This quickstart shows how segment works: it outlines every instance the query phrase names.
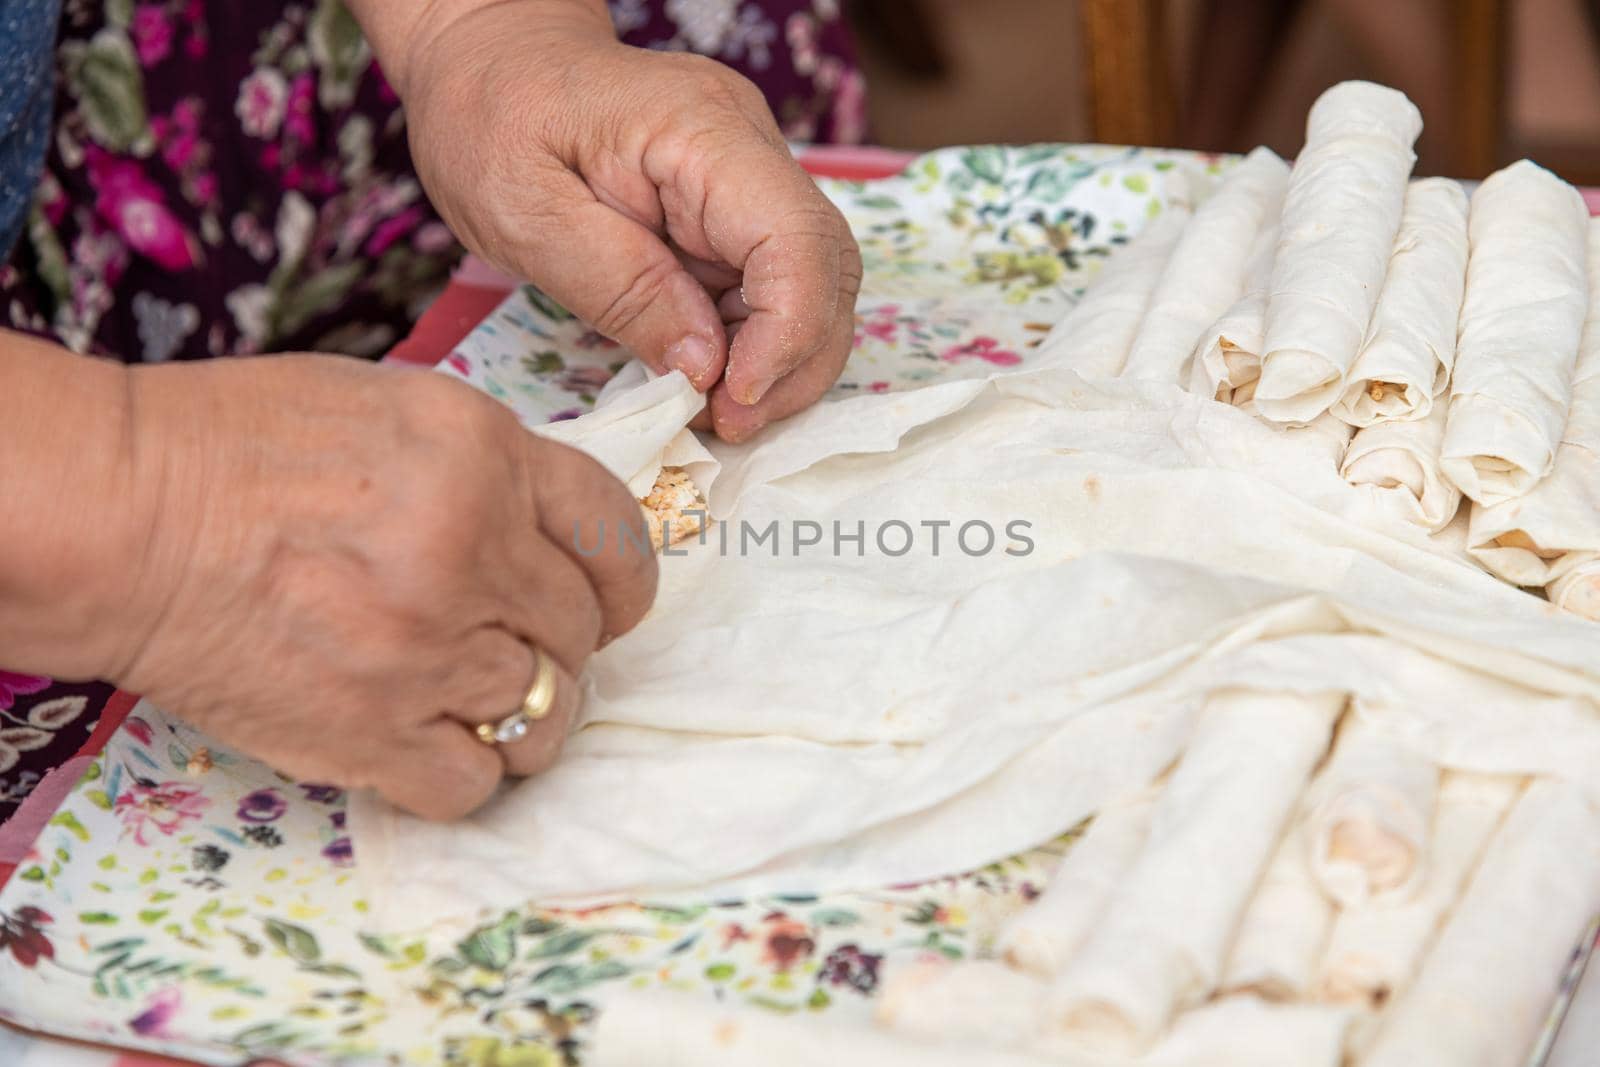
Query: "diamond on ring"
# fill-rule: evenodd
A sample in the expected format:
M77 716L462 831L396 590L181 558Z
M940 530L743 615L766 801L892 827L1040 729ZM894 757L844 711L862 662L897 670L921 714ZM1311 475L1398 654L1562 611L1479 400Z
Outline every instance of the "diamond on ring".
M512 744L528 736L534 722L547 716L552 709L556 692L556 678L553 663L543 651L536 648L534 652L538 664L535 680L517 710L495 723L480 723L475 729L476 736L486 744Z

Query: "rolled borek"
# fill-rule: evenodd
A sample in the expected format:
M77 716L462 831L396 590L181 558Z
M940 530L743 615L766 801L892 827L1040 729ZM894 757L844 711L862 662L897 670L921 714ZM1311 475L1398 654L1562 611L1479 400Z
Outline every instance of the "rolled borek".
M1036 351L1038 364L1064 365L1087 377L1109 377L1117 375L1122 369L1162 271L1189 220L1189 208L1171 204L1128 244L1114 253L1074 307L1047 334Z
M1587 619L1600 621L1600 553L1569 553L1565 558L1566 570L1546 587L1547 596L1552 603Z
M1446 922L1411 988L1399 998L1378 1033L1362 1067L1522 1067L1557 995L1561 975L1576 942L1600 906L1600 818L1578 785L1542 778L1528 785L1491 841L1463 897Z
M1347 378L1346 390L1333 406L1334 414L1360 428L1385 420L1405 420L1426 417L1434 406L1434 399L1446 390L1455 355L1457 328L1464 292L1468 253L1467 198L1458 181L1431 177L1410 183L1382 289L1359 354Z
M1336 470L1340 468L1355 429L1330 413L1324 413L1306 424L1277 425L1261 420L1282 435L1315 441L1325 449L1329 466ZM1259 418L1261 413L1255 399L1255 391L1259 380L1250 380L1231 392L1231 403L1241 410Z
M1345 700L1338 694L1257 693L1229 690L1212 694L1188 746L1156 802L1148 838L1117 893L1075 957L1054 983L1045 1011L1053 1034L1093 1051L1129 1054L1148 1049L1179 1008L1200 1002L1216 988L1229 942L1315 763L1326 750L1331 726Z
M586 1067L817 1067L972 1067L1236 1067L1337 1067L1347 1019L1341 1012L1311 1005L1268 1005L1249 997L1231 997L1185 1014L1149 1056L1138 1059L1084 1053L1039 1040L1018 1051L1001 1047L1012 1035L997 1030L999 1040L922 1038L817 1015L792 1016L752 1007L733 1006L683 994L618 991L604 995L592 1039L582 1049ZM952 988L963 986L976 1003L958 1009L969 1019L993 998L956 971L978 965L957 963L944 973ZM920 1018L941 1030L943 1026L924 1013ZM1039 981L1019 974L1016 979L1043 987Z
M1490 505L1522 496L1551 471L1572 403L1572 386L1588 302L1587 253L1587 210L1580 194L1566 182L1525 159L1492 175L1473 194L1469 220L1470 254L1441 463L1445 474L1475 503Z
M1431 761L1400 743L1362 714L1350 714L1341 724L1331 757L1317 777L1307 798L1311 806L1307 818L1311 871L1330 898L1347 907L1364 905L1370 900L1401 901L1413 894L1425 868L1428 838L1436 801L1439 770Z
M1411 983L1443 919L1454 906L1493 833L1519 791L1520 779L1448 771L1442 777L1436 814L1430 838L1427 869L1413 898L1398 904L1345 909L1335 919L1317 982L1318 995L1328 1000L1374 1010L1384 1008Z
M1280 239L1268 298L1261 378L1256 394L1263 416L1274 421L1304 423L1327 411L1343 392L1347 375L1356 359L1381 289L1399 225L1414 157L1413 146L1423 126L1419 111L1402 93L1365 82L1345 82L1324 92L1310 111L1305 145L1294 165L1283 209Z
M1039 897L1013 917L1002 929L995 948L1012 965L1042 977L1053 977L1064 968L1103 911L1117 885L1131 867L1147 836L1155 794L1153 789L1108 804L1095 817L1060 863Z
M1290 1001L1304 996L1313 986L1334 915L1333 905L1313 878L1308 859L1308 843L1301 825L1293 825L1284 835L1247 908L1229 954L1221 985L1222 992L1252 992L1269 1001Z
M1256 382L1259 377L1268 287L1279 234L1277 224L1263 227L1258 235L1248 268L1245 292L1202 336L1195 348L1190 371L1189 391L1225 402L1232 402L1237 391Z
M1051 1067L1051 1061L981 1045L918 1041L878 1028L815 1016L795 1018L759 1008L732 1006L681 994L622 991L605 995L591 1042L583 1050L583 1063L589 1067L733 1067L817 1067L961 1067L980 1062L989 1067Z
M1272 226L1280 210L1290 168L1268 148L1256 148L1227 177L1218 191L1198 207L1164 268L1121 373L1123 377L1177 383L1202 334L1244 293L1253 245L1261 231Z
M1404 421L1382 421L1358 430L1347 446L1340 475L1350 484L1367 489L1383 510L1434 533L1444 528L1455 516L1461 500L1460 490L1441 473L1440 452L1448 411L1443 403L1432 406L1425 417Z
M966 1041L994 1048L1017 1048L1035 1040L1042 1032L1041 1013L1047 985L1040 978L1014 970L996 960L953 961L939 958L890 967L877 996L874 1017L879 1024L911 1036L931 1041L950 1042Z
M1551 590L1551 600L1570 599L1575 608L1582 606L1583 596L1573 597L1567 591L1584 586L1585 579L1567 575L1586 569L1586 560L1600 553L1600 218L1588 223L1588 252L1589 304L1571 390L1571 406L1550 474L1518 499L1472 509L1468 549L1483 566L1504 579L1523 586L1544 586Z
M1348 1016L1322 1006L1269 1004L1250 995L1229 997L1180 1015L1148 1054L1133 1059L1117 1054L1098 1054L1076 1049L1040 1030L1038 1023L1048 984L1038 978L1010 970L994 960L956 961L918 961L892 971L880 994L875 1017L878 1023L931 1045L965 1047L975 1050L1013 1050L1048 1056L1060 1067L1282 1067L1289 1062L1304 1067L1338 1067Z

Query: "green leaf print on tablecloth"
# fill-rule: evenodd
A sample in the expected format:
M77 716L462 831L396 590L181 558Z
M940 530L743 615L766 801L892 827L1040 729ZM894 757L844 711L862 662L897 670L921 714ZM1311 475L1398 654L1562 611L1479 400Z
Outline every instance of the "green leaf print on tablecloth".
M300 1064L323 1064L361 1056L393 1056L403 1063L570 1063L580 1061L583 1040L610 986L657 987L729 998L778 1011L867 1014L887 957L935 954L958 959L980 949L1005 917L1035 894L1054 855L1047 849L958 878L871 894L612 906L581 911L525 910L489 916L470 929L442 930L390 936L364 935L343 825L345 797L335 788L289 782L142 703L99 758L0 899L0 1004L52 1005L52 1014L17 1019L45 1030L229 1064L243 1050ZM44 999L19 995L24 987L52 992Z

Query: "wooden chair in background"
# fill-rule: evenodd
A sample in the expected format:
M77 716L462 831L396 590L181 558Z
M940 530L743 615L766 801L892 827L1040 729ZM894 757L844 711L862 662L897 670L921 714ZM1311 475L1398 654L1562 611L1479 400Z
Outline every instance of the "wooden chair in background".
M1171 79L1167 4L1160 0L1078 0L1082 19L1088 97L1094 140L1115 143L1243 150L1239 136L1261 87L1259 75L1282 47L1307 0L1208 0L1203 19L1210 19L1210 34L1202 28L1203 57L1189 95L1209 94L1209 110L1190 109L1179 126ZM1455 108L1449 136L1448 172L1458 177L1481 178L1520 155L1531 155L1577 184L1600 185L1600 144L1520 143L1510 136L1507 101L1511 58L1512 6L1509 0L1452 0L1450 7L1450 89ZM1591 31L1600 39L1600 0L1583 0Z
M1244 142L1270 66L1284 54L1296 21L1313 0L1202 0L1195 79L1180 92L1173 87L1173 39L1169 0L1075 0L1080 25L1082 78L1090 140L1107 143L1239 151L1251 146ZM1480 178L1519 155L1530 154L1577 183L1600 184L1600 145L1524 144L1511 137L1507 102L1513 7L1511 0L1449 0L1450 97L1454 106L1445 150L1434 166L1457 177ZM923 0L850 0L859 28L885 44L907 72L923 78L940 78L946 65L936 23ZM1583 0L1591 27L1600 39L1600 0Z
M1456 0L1457 15L1453 30L1452 92L1458 106L1453 131L1455 177L1483 178L1506 162L1506 105L1511 26L1507 0Z
M1085 76L1083 80L1091 126L1091 140L1102 143L1153 146L1174 146L1177 142L1177 109L1171 83L1171 66L1165 0L1079 0Z

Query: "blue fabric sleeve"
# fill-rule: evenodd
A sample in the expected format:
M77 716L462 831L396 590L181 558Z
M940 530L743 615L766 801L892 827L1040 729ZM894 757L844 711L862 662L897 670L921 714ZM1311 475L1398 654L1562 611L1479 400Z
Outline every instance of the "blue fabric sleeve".
M53 100L54 45L61 0L0 0L0 263L6 259L23 229L48 142Z

